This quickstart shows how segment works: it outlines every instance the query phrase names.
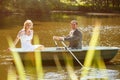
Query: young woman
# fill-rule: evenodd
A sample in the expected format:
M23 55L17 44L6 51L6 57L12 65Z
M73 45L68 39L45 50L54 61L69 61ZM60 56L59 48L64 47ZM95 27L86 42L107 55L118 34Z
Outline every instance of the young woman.
M42 45L32 45L32 42L31 44L33 37L33 32L32 27L33 29L33 24L31 20L26 20L24 23L23 29L22 29L19 31L17 36L14 42L15 47L19 40L21 41L21 48L24 52L24 49L26 52L26 50L28 51L31 50L29 51L33 50L31 51L38 49L39 50L43 50L44 48L44 46Z

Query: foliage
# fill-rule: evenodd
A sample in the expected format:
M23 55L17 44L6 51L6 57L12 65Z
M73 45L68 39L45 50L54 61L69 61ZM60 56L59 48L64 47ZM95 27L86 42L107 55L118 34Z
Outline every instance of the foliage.
M106 11L104 12L109 11L118 11L119 13L120 9L120 0L0 0L0 13L6 13L10 12L17 13L23 13L27 15L34 15L32 14L37 15L48 14L51 12L49 11L56 10L65 10L69 11L67 10L74 11Z

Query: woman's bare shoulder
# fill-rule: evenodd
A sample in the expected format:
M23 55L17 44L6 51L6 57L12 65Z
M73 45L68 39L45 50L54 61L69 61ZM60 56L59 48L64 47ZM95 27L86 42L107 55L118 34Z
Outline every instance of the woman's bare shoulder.
M22 29L17 33L20 34L24 32L24 29Z

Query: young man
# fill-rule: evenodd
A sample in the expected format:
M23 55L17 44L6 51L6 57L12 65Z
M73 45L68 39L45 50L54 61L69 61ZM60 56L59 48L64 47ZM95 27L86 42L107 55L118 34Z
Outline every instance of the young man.
M55 40L62 41L69 41L69 48L74 49L81 49L82 47L82 33L79 31L78 26L78 22L76 20L72 20L70 24L71 24L71 30L67 36L63 37L57 36L53 36L54 41Z

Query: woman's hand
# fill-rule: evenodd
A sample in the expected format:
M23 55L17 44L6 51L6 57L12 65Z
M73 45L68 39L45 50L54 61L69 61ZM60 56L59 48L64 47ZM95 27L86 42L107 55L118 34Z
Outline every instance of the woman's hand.
M12 49L8 48L4 51L12 51L10 50Z

